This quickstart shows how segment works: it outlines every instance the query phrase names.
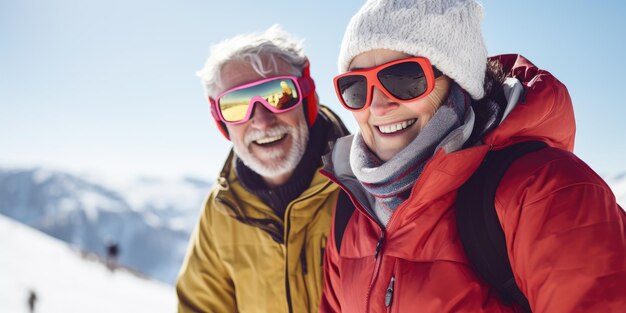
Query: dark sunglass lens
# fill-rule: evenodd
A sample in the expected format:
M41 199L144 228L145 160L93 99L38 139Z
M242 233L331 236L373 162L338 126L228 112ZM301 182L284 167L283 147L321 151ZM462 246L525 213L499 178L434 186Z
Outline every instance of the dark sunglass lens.
M348 76L345 76L337 80L337 87L342 98L344 103L350 108L355 109L359 109L364 108L367 97L367 81L365 76L357 75L352 75Z
M410 100L418 97L424 93L427 89L427 83L424 72L420 64L413 62L405 62L390 66L382 70L378 74L378 78L381 83L387 90L387 91L400 100Z

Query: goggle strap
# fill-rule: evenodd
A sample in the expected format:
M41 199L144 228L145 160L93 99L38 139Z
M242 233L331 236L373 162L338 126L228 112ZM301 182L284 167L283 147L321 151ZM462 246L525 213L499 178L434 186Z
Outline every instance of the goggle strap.
M302 77L298 78L298 82L297 82L300 86L302 93L302 97L305 98L309 96L314 89L315 91L315 84L312 78L308 77L310 76L303 75Z
M220 120L220 118L217 112L217 104L215 100L210 97L208 98L209 102L210 110L212 115L214 119L219 120Z
M313 90L315 90L315 85L310 75L310 66L307 61L307 65L303 68L301 77L297 79L300 86L302 94L303 93L302 97L304 98L308 97Z

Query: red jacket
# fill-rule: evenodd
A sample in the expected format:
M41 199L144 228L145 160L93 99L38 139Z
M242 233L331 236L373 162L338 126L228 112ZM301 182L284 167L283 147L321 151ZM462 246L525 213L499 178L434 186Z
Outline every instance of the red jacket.
M497 189L495 205L505 236L510 260L517 284L527 297L534 313L551 312L626 312L626 215L617 205L611 190L601 178L572 153L574 141L575 126L572 105L566 87L549 73L539 69L520 55L497 56L507 73L520 79L526 90L525 95L501 124L484 138L484 144L450 153L439 149L426 166L413 187L410 197L396 209L386 229L382 229L355 199L356 190L346 188L329 170L326 174L339 183L350 194L357 209L346 226L340 252L336 248L334 228L329 236L325 258L325 278L321 312L438 312L522 312L518 309L503 304L490 286L480 280L470 267L458 237L454 206L457 190L477 168L490 147L497 149L525 140L542 140L551 147L524 155L512 164Z

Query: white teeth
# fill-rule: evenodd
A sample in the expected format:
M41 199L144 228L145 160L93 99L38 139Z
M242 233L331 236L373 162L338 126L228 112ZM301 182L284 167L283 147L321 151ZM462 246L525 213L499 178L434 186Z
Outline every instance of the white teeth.
M277 141L281 139L286 135L283 134L278 136L273 136L257 139L255 142L258 144L266 144L271 143Z
M415 123L416 119L413 119L405 121L399 123L381 126L378 126L378 128L381 132L386 134L393 133L398 132L396 131L402 130Z

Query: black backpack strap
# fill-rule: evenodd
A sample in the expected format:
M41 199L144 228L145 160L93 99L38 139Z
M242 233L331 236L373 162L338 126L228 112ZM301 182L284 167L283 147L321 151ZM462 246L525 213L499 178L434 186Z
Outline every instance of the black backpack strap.
M337 252L341 251L340 250L342 240L345 229L350 218L355 210L355 207L351 200L346 192L342 190L339 194L335 211L334 223L333 223Z
M517 302L527 313L531 311L528 301L517 285L515 281L508 256L504 233L497 215L494 202L496 191L501 179L511 163L518 158L530 152L546 147L546 143L535 141L529 141L516 144L501 150L489 152L478 169L466 183L459 188L456 204L457 227L466 254L475 271L489 284L496 289L506 303Z

